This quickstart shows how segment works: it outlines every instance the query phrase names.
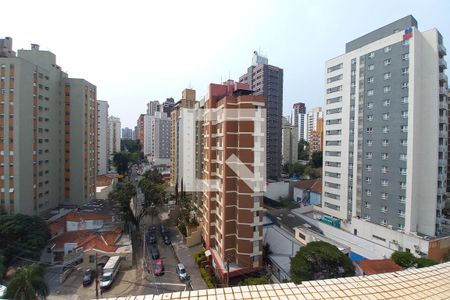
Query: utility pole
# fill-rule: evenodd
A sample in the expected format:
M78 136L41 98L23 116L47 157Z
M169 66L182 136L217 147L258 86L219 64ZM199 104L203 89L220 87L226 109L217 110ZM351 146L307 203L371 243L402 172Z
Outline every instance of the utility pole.
M95 280L96 288L95 286L96 292L96 299L99 299L98 286L98 272L97 255L97 251L95 254Z

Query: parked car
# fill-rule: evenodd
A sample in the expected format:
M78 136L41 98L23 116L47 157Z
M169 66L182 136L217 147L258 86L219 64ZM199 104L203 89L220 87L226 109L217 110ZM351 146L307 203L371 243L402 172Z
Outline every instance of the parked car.
M176 272L178 275L180 280L183 281L187 280L189 279L189 275L187 273L184 265L182 264L178 264L176 268Z
M159 258L160 257L160 253L158 247L156 245L152 245L150 251L151 249L151 255L153 260L155 260Z
M163 240L165 245L169 245L171 244L171 240L168 234L164 234L166 235L163 235Z
M151 244L156 244L157 242L157 240L156 235L154 231L150 231L148 234L148 243Z
M83 286L86 287L90 285L94 280L95 275L93 270L88 268L85 272L83 278Z
M164 275L164 269L163 260L161 259L156 259L155 263L154 274L156 276L160 276Z
M160 233L162 237L167 233L167 231L164 225L165 224L160 224Z

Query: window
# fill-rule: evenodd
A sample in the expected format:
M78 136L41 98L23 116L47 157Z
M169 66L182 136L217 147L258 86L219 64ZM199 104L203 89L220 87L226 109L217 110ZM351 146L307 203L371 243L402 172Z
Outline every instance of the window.
M407 89L408 87L408 82L403 82L401 85L402 89Z
M339 97L335 97L333 98L327 99L327 104L330 104L340 102L342 101L342 97L340 95Z
M384 192L381 194L381 199L386 200L388 199L388 193Z
M384 187L389 185L389 181L386 179L382 179L381 181L381 185L384 186Z
M325 207L338 211L340 210L340 206L336 205L326 202L325 203Z
M409 58L409 53L404 53L406 54L402 54L402 60L407 61Z
M402 73L403 75L407 75L409 72L409 68L407 67L403 68L402 69Z
M367 108L370 109L372 109L374 105L374 103L372 102L368 102L367 104Z
M407 159L407 155L403 153L401 154L400 155L400 160L402 161L406 161Z
M406 196L400 195L399 198L399 202L401 203L405 203L406 201Z
M391 78L391 72L386 72L388 73L384 73L384 80L387 80Z
M381 225L387 225L387 223L386 219L381 219L380 224Z
M374 64L370 64L369 66L368 64L368 70L374 70Z
M368 77L367 83L368 82L369 83L373 83L374 81L374 77Z
M342 112L342 107L338 107L340 108L328 109L327 108L326 113L327 115L331 114L340 113Z
M398 210L398 214L400 217L404 217L405 215L405 214L404 210L400 209Z
M408 126L406 125L401 125L401 132L406 133L408 132Z
M371 177L366 177L365 179L366 183L371 184Z
M95 263L95 255L89 255L89 263Z
M372 171L372 165L368 164L366 166L366 171L370 171L368 172Z
M406 189L406 183L404 182L400 182L400 185L401 189Z
M387 213L387 209L388 210L386 205L385 205L381 207L381 212L385 213L386 211Z
M402 45L405 45L403 46L409 45L409 40L407 39L402 41Z
M374 90L372 89L367 91L367 96L373 96L374 94Z
M373 155L373 153L371 152L366 152L366 159L372 159Z
M342 79L343 77L343 76L341 73L340 75L334 76L327 79L327 83L331 83Z
M389 159L389 154L387 153L382 153L381 158L383 159L381 160L385 160Z
M382 132L385 133L389 133L390 129L389 130L389 126L383 126L382 128Z
M407 175L407 169L405 168L400 168L400 174L403 175Z
M382 143L383 146L385 147L389 146L389 140L388 139L384 139Z
M372 134L373 132L373 128L372 127L368 127L367 129L366 127L366 133Z
M407 140L402 139L401 141L400 139L400 142L401 146L405 146L406 148L407 144Z
M372 193L370 189L366 189L365 192L367 196L371 196L372 194Z
M373 115L368 115L367 118L368 121L373 121Z
M370 58L374 58L375 57L375 53L374 52L370 52L368 56Z
M342 69L343 65L343 63L339 63L341 64L338 64L328 68L327 71L328 73L332 72L336 70Z
M388 106L390 105L390 100L389 99L385 99L383 102L383 106L387 107Z
M384 49L384 53L389 53L391 51L392 47L390 46L386 46Z
M406 111L402 111L401 114L402 118L405 118L403 119L408 118L408 112Z
M388 167L387 166L383 166L381 169L381 173L386 174L388 171Z
M366 209L367 208L370 209L371 208L371 204L369 202L365 201L364 205Z
M409 97L406 96L402 97L401 101L403 104L407 104L408 102L408 98Z
M388 113L383 113L382 117L384 121L385 120L389 120L390 116L390 114Z
M391 91L391 86L384 86L383 91L385 92L383 93L387 93Z
M384 61L384 66L387 66L391 64L391 59L390 58L385 60Z
M372 147L373 141L371 140L367 140L366 143L366 145L370 147L371 145Z

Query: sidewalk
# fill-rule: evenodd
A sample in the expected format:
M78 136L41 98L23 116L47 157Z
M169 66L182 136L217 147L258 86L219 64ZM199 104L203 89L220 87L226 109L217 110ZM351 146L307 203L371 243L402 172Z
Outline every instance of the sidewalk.
M177 235L172 238L172 242L173 248L178 259L182 263L183 263L187 271L190 276L191 282L191 286L193 290L206 289L208 288L206 284L200 274L199 268L194 259L194 253L200 250L202 246L200 245L189 248L184 244L179 232L177 231Z

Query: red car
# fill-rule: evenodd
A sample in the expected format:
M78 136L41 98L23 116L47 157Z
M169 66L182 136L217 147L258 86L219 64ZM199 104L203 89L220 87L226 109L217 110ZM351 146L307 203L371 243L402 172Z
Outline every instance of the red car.
M156 259L155 262L154 275L156 276L160 276L164 275L164 269L163 260L161 259Z

